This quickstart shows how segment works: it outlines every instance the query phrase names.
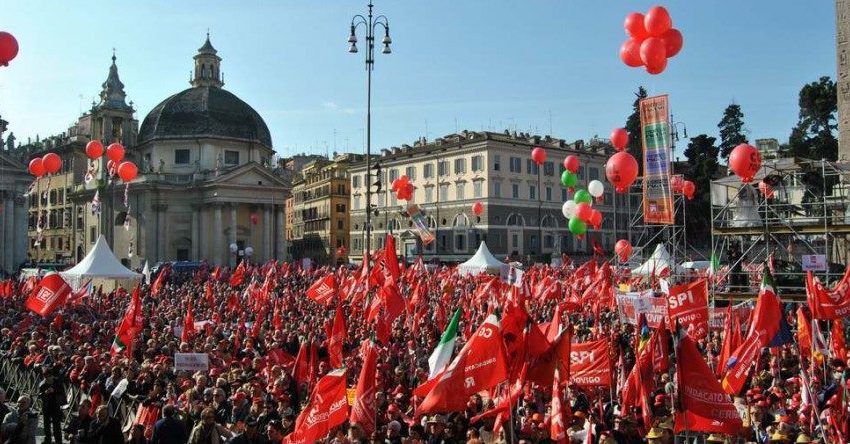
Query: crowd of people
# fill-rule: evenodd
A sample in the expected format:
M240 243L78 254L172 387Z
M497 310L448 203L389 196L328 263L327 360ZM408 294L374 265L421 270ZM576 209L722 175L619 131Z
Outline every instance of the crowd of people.
M586 265L536 266L526 269L519 286L486 275L464 276L449 266L429 271L419 262L401 267L394 283L405 304L400 315L388 321L377 290L393 269L377 260L368 276L363 269L331 268L304 269L285 263L242 265L232 271L210 267L184 274L165 271L137 289L104 290L96 288L43 318L23 308L25 283L17 283L12 295L0 300L0 351L17 371L38 372L40 380L36 393L22 393L10 410L0 403L2 443L35 443L36 425L43 429L46 443L267 443L298 442L293 431L317 381L332 370L330 340L339 309L344 320L343 361L348 387L355 387L363 361L361 343L374 341L378 349L374 402L375 424L347 421L330 430L323 443L480 443L484 442L671 443L675 434L710 442L846 442L848 411L846 351L826 347L822 356L797 340L761 351L744 388L733 397L744 426L736 435L681 430L676 427L677 387L674 352L666 357L673 362L663 371L652 372L651 390L637 403L622 400L644 331L620 317L614 297L618 277ZM489 314L516 321L518 312L524 316L520 336L503 331L511 368L506 383L468 398L465 410L418 414L422 398L413 391L429 379L429 359L457 308L461 309L455 351L459 350ZM550 347L560 332L570 331L573 344L602 339L609 345L611 384L593 387L563 378L564 436L553 436L552 386L518 376L518 368L529 363L531 328L543 332ZM116 347L116 334L136 291L141 304L140 328L132 334L132 342ZM716 371L724 342L724 331L713 329L696 343L706 362ZM175 353L207 353L209 365L206 371L175 370ZM328 301L308 297L308 288L331 274L337 283ZM133 405L134 421L116 416L118 401ZM69 406L66 386L78 387L85 395L80 402ZM796 308L788 304L785 311L792 331L797 322ZM661 339L672 350L675 334ZM66 409L74 410L68 421L62 421ZM657 290L657 281L643 284ZM596 287L600 279L611 281Z

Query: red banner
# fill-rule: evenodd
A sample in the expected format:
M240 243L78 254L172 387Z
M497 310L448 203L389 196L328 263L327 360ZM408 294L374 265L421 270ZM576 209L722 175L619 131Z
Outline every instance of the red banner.
M327 276L317 281L308 289L306 293L309 298L312 299L321 304L327 305L331 303L335 294L336 282L335 278L333 274L328 274Z
M338 369L327 374L319 380L312 394L308 404L297 418L294 431L283 440L287 443L312 443L320 440L327 436L330 430L348 419L348 405L346 387L346 374L345 369Z
M708 333L709 325L709 312L707 302L707 295L708 291L705 278L702 278L686 284L670 287L667 300L668 304L668 313L672 321L678 320L686 329L691 337L698 339L704 339Z
M820 281L809 271L807 275L806 284L807 298L812 314L812 319L831 320L836 320L844 318L850 315L850 266L843 277L833 290L826 289Z
M638 293L618 294L616 298L621 322L636 325L641 312L645 313L649 328L658 328L661 320L668 318L668 302L663 298L652 297L651 292ZM727 314L726 307L709 307L708 312L709 318L708 325L710 330L723 331L726 322ZM749 302L743 302L733 307L733 312L739 320L744 320L749 318L752 307Z
M591 342L579 343L573 343L571 347L570 358L570 380L581 387L611 386L611 367L608 344L606 340L600 340Z
M43 317L47 316L57 308L64 305L66 298L71 292L70 287L58 273L49 273L40 282L38 286L25 302L25 307Z

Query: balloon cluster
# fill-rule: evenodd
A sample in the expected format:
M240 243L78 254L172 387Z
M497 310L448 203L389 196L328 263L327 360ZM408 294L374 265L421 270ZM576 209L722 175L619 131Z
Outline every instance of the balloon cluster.
M618 193L624 193L637 177L638 171L638 164L636 159L629 153L625 151L629 141L629 136L627 131L623 128L615 128L610 135L610 139L611 143L618 152L608 159L605 166L606 177Z
M696 187L695 183L689 180L685 180L681 175L675 175L671 177L671 188L673 193L682 193L688 200L692 200L696 191Z
M393 181L391 185L392 192L395 192L398 199L408 201L412 200L415 187L409 182L409 178L405 175L403 175Z
M586 233L588 226L594 229L600 229L602 224L603 216L599 210L592 207L593 198L600 199L604 192L604 185L595 179L588 184L588 190L580 189L576 191L572 199L565 202L562 207L562 214L569 220L568 225L570 232L580 238Z
M34 177L41 177L47 174L53 174L59 172L62 167L62 161L58 154L52 153L47 153L42 157L38 157L31 160L28 166L28 170Z
M19 48L18 43L14 36L7 32L0 32L0 66L8 66L8 63L17 56Z
M564 160L563 165L565 169L561 176L561 184L569 190L567 191L573 192L578 180L577 175L578 169L579 171L580 162L577 156L573 155L568 155Z
M621 262L626 262L631 255L632 251L632 247L629 241L625 239L619 239L615 244L614 250L616 254Z
M125 148L119 143L112 143L105 149L108 160L107 165L107 169L109 176L113 176L117 175L125 182L129 182L136 178L138 174L138 168L132 161L123 161L125 154ZM101 158L104 152L104 148L102 144L99 140L92 140L86 146L86 154L92 161Z
M746 143L742 143L735 147L732 151L729 157L729 167L735 174L739 176L744 183L750 183L758 172L760 168L762 160L759 150L755 147Z
M653 6L644 17L642 13L633 12L626 16L624 23L625 31L630 38L623 43L620 49L620 57L624 64L631 67L637 67L644 66L647 72L654 75L659 74L664 71L670 58L679 53L683 45L683 37L680 31L672 27L672 20L667 10L661 6Z

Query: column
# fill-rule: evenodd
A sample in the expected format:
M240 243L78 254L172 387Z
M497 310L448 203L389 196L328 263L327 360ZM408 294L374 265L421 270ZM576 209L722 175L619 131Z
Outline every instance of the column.
M190 236L192 245L191 252L192 260L198 261L201 259L199 247L200 241L200 230L199 232L200 221L199 206L194 205L190 206L192 211L191 218L191 231Z
M7 212L7 202L10 198L7 192L0 192L0 210L2 210L2 217L0 217L0 241L3 254L0 257L0 269L4 270L8 272L13 272L12 267L8 260L6 258L6 252L12 249L12 242L14 242L14 236L10 236L6 229L6 226L10 219L14 217L14 215Z
M276 247L276 259L283 260L287 258L287 252L285 251L286 245L285 240L285 222L284 205L276 205L277 219L276 226L277 228L273 236Z
M230 254L230 245L237 241L237 203L230 203L230 233L228 241L228 254ZM233 264L235 265L238 256L234 256L234 260Z
M168 206L164 204L159 204L157 207L157 257L158 261L165 261L171 259L167 256L166 247L166 240L168 231L166 227L166 213Z
M263 205L263 258L266 262L273 257L274 244L272 242L272 224L273 222L271 205Z
M5 219L4 223L5 227L4 256L5 269L11 271L15 268L14 259L14 250L13 246L16 238L15 233L15 203L13 195L10 192L5 199L4 211Z
M224 264L222 252L222 248L224 244L222 217L222 208L221 204L215 204L214 209L214 223L212 240L213 244L213 253L214 262L220 265Z
M12 247L15 249L13 268L19 266L27 257L28 240L27 235L28 213L26 205L26 199L22 198L19 198L15 207L15 212L14 217L19 222L15 225L14 240Z

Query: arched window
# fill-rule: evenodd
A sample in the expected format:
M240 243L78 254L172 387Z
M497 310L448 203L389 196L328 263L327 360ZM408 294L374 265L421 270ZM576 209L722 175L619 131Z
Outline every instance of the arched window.
M508 216L506 223L507 226L522 227L525 225L523 217L519 214L514 213Z
M457 229L460 229L468 227L470 225L468 217L463 213L459 213L461 214L456 215L453 222L453 227Z
M428 228L432 229L436 229L437 225L437 223L436 219L432 216L428 216L427 221L428 219Z
M545 228L557 228L557 222L556 220L553 216L549 215L545 215L542 219L542 227Z
M396 233L400 231L401 231L401 224L399 220L397 219L393 219L388 222L388 223L387 227L391 234L392 233Z

